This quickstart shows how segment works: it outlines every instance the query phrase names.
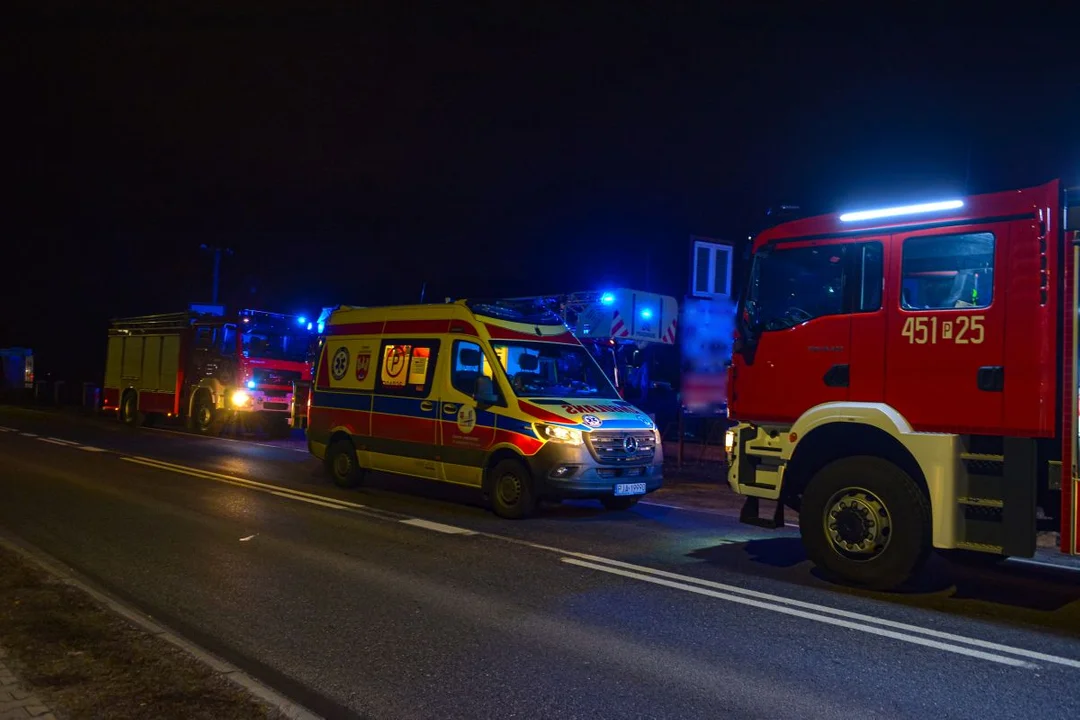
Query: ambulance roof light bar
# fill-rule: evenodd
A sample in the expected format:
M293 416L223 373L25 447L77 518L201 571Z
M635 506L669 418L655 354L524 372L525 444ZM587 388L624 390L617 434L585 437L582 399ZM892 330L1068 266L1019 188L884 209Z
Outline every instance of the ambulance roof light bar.
M936 202L852 212L841 214L839 218L841 222L854 222L877 219L910 215L930 213L961 208L964 204L962 200L947 200Z

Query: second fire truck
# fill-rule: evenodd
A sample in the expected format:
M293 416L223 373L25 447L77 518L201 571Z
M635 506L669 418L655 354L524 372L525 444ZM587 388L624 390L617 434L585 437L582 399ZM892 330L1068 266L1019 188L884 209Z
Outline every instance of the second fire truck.
M729 412L739 423L728 433L729 485L747 498L743 520L782 526L784 505L797 510L803 542L810 560L834 577L887 589L915 574L933 548L979 552L988 557L1032 557L1039 531L1058 532L1060 551L1077 555L1077 283L1080 204L1055 181L1039 187L913 205L807 218L777 225L753 239L751 268L738 307L733 361L729 371ZM758 519L759 499L778 503L771 521Z
M304 424L311 377L309 355L315 336L313 324L305 318L246 309L228 317L221 306L193 306L185 312L113 320L109 332L104 390L104 410L117 413L122 421L132 426L162 418L182 418L192 430L205 434L218 434L231 420L246 428L248 418L275 437Z

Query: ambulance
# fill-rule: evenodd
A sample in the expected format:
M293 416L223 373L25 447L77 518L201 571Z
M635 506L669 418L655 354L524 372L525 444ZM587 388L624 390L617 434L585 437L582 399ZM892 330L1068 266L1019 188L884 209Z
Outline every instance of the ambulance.
M532 301L460 301L446 304L373 308L339 307L327 316L309 410L307 436L310 453L323 461L335 483L346 488L360 484L368 471L396 473L478 488L484 492L496 514L510 519L530 516L540 500L597 499L609 510L626 510L662 484L663 448L655 424L637 408L622 400L597 363L555 313Z

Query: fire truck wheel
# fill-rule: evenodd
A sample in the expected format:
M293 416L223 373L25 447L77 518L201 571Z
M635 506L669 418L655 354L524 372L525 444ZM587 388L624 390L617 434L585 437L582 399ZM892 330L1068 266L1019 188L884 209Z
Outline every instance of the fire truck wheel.
M629 509L636 505L640 497L636 496L609 496L601 498L601 502L605 509L612 511L624 511Z
M521 519L531 516L537 507L537 501L533 486L533 479L527 467L517 460L509 459L500 462L489 471L488 492L492 508L496 515L509 519Z
M932 548L931 513L928 498L912 478L895 464L877 457L861 456L834 461L817 472L810 481L803 495L800 516L800 529L808 557L825 573L856 584L879 589L891 589L903 583L920 569Z
M358 462L355 448L351 441L343 438L334 441L330 446L326 454L324 462L327 470L336 485L343 488L352 488L358 486L362 481L364 472Z
M192 429L201 434L210 435L220 434L220 414L214 406L209 393L204 390L199 392L194 403L192 414Z
M137 393L134 391L129 391L124 394L121 404L120 417L123 423L131 427L136 427L142 424L144 418L138 409Z

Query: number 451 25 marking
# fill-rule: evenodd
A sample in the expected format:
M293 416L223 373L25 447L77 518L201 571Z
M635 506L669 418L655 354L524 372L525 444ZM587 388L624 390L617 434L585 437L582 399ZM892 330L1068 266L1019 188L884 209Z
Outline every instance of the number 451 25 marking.
M965 316L961 315L950 319L940 319L936 316L925 317L907 317L901 333L912 344L936 344L940 341L951 342L958 344L980 344L984 342L985 337L983 321L986 317L981 315Z

